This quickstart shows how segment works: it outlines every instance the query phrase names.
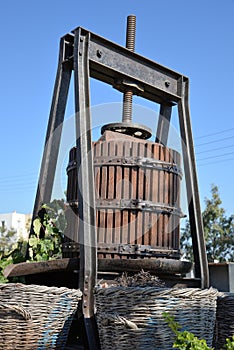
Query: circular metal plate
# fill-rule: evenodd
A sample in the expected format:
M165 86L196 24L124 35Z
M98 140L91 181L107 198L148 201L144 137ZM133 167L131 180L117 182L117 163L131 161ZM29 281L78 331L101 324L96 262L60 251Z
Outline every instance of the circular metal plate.
M152 135L151 129L145 126L140 124L119 122L120 123L112 123L104 125L101 129L101 133L103 134L106 130L117 132L129 135L137 138L144 139L149 139Z

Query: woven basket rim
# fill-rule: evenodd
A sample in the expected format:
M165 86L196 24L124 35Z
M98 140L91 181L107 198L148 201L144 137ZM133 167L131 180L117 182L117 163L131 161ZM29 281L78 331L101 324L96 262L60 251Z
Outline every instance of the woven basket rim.
M218 295L219 298L223 298L228 297L234 298L234 292L219 292Z
M9 290L12 292L23 292L21 291L28 292L26 291L31 292L34 290L39 293L61 295L65 293L70 294L76 295L76 296L81 298L82 297L82 293L80 289L70 289L66 287L48 287L48 286L32 284L28 285L21 283L0 283L0 292L5 292L3 291Z
M153 286L146 287L138 286L134 287L116 286L112 286L105 288L99 287L101 286L96 286L94 292L96 295L99 294L103 294L103 295L112 293L117 292L122 292L122 294L126 294L134 293L139 294L137 293L144 294L152 294L156 295L157 294L160 296L167 295L171 295L177 297L199 297L203 296L209 297L207 296L217 297L219 294L218 290L212 287L208 288L209 289L193 288L181 288L175 287L177 288L159 287L151 287Z

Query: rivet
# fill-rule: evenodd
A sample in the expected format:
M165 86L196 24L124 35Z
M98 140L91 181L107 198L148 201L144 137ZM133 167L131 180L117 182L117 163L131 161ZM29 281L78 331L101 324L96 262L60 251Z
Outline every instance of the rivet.
M170 81L165 81L165 86L168 87L170 86Z

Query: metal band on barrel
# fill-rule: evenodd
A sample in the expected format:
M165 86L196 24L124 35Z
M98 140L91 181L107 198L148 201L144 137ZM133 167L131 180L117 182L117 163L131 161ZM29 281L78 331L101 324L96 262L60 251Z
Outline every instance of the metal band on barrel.
M166 205L161 203L157 203L140 199L96 199L96 210L104 210L108 209L115 210L123 210L148 211L161 214L168 215L175 215L181 218L187 217L185 216L180 208L173 206ZM69 205L72 207L77 207L79 202L75 200L73 201L69 201Z
M155 203L153 202L140 199L111 199L113 200L105 199L96 199L96 209L100 210L103 209L109 209L130 210L147 211L170 215L175 215L181 217L185 217L180 208L174 207L176 206L171 206L160 203Z
M182 178L182 169L175 164L175 163L156 160L152 158L140 157L116 157L110 156L112 157L95 157L94 160L94 167L107 166L121 166L138 167L164 171L178 175ZM76 161L74 160L70 162L69 163L67 168L67 172L76 168Z

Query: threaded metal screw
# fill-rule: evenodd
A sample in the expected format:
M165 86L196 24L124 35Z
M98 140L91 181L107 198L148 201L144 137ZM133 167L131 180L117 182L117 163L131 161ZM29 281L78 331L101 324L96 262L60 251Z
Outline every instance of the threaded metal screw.
M126 48L133 52L134 52L135 48L136 25L136 16L134 15L129 15L127 18L127 22L126 43ZM123 99L123 107L122 118L122 122L126 122L130 123L132 120L132 98L133 94L131 90L124 92Z
M127 18L127 24L126 41L126 48L133 52L135 51L135 45L136 27L136 16L134 15L129 15Z

